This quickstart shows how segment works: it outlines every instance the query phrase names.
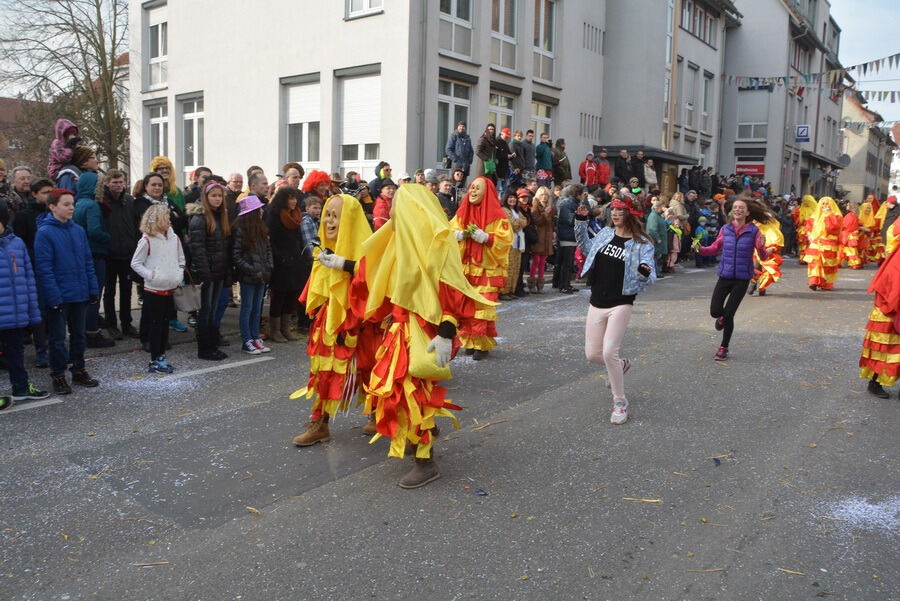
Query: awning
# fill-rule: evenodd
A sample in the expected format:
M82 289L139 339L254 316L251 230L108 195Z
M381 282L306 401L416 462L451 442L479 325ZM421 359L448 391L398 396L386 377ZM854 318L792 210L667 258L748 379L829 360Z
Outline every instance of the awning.
M593 151L596 156L602 148L606 148L608 153L608 158L615 158L621 149L626 149L632 157L639 150L644 152L645 158L650 158L656 161L679 165L689 165L693 166L698 164L697 158L679 154L652 147L629 145L593 145Z
M820 155L811 151L804 150L801 152L801 156L808 159L813 159L820 162L831 166L838 169L844 168L837 162L822 155Z

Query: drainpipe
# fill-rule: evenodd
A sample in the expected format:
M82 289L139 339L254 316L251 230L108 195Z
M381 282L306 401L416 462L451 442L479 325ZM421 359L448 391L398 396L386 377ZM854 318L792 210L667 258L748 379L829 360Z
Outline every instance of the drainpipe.
M420 39L419 44L419 59L420 65L419 69L421 76L420 89L419 108L418 112L420 132L418 146L418 163L424 169L426 165L425 158L425 110L426 88L427 75L426 70L426 42L427 12L424 2L420 7L421 15L420 19L419 32Z

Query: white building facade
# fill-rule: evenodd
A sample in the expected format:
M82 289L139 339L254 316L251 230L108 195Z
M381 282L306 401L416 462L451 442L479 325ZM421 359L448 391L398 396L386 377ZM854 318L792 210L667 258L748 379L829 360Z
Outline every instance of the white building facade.
M844 144L844 151L851 159L849 164L840 174L840 188L847 194L847 198L861 202L870 194L874 194L880 201L891 193L891 166L897 146L887 131L882 128L883 119L880 114L865 107L866 102L858 92L848 95L843 104Z
M565 137L574 172L583 154L599 141L606 0L430 0L413 3L401 0L266 0L250 4L236 0L151 0L130 3L131 67L130 92L132 174L144 174L152 156L167 154L183 175L203 164L223 175L259 163L270 175L288 160L331 172L357 171L370 178L379 159L391 162L395 173L439 166L447 137L460 119L467 122L474 142L488 122L513 129L547 131L553 138Z
M737 0L736 5L743 13L741 25L728 36L725 63L726 73L733 76L772 78L791 77L787 85L780 81L776 83L725 86L721 149L718 167L720 172L758 176L771 183L776 192L813 193L816 197L833 192L839 172L842 143L840 129L842 80L815 79L809 76L842 68L837 57L841 30L830 16L830 4L825 0Z

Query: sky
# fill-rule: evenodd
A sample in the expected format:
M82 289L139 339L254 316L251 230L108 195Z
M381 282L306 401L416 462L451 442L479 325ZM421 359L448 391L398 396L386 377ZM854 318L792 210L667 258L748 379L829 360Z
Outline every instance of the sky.
M845 67L900 53L900 0L831 0L831 15L841 29L839 59ZM874 74L870 69L864 77L860 71L856 70L850 73L857 82L857 90L878 90L897 91L900 96L900 65L896 65L892 71L886 67ZM869 101L867 107L878 112L887 121L900 121L900 102L894 103Z

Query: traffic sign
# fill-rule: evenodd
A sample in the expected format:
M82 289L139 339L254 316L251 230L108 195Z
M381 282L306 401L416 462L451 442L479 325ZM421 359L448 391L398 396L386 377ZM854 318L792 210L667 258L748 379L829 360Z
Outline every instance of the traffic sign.
M809 125L796 125L796 142L799 143L810 142L810 137L809 133L810 127Z

